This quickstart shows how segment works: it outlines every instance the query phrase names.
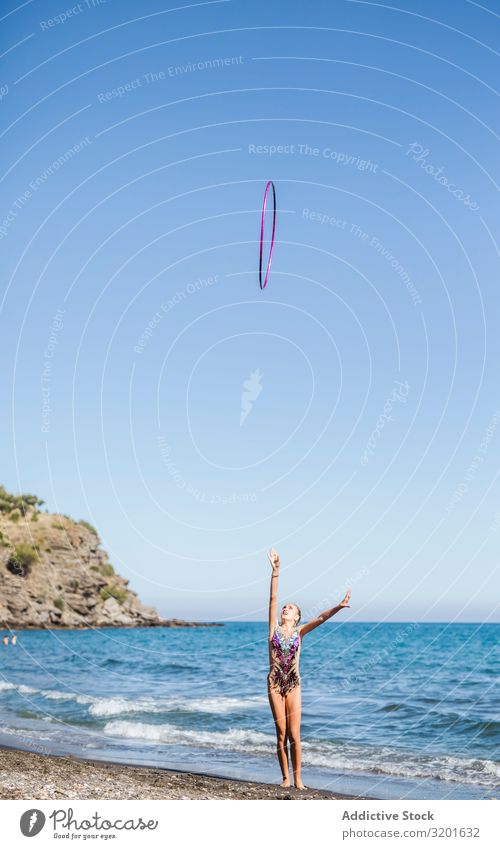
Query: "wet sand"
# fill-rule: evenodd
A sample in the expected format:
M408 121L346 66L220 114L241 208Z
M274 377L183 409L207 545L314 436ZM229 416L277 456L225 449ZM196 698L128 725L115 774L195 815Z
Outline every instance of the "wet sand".
M285 789L275 785L213 776L201 773L182 772L159 768L128 765L82 759L71 756L59 756L29 752L1 746L0 751L0 799L208 799L283 799L287 800L328 799L367 799L371 797L349 795L314 789L299 791L293 788Z

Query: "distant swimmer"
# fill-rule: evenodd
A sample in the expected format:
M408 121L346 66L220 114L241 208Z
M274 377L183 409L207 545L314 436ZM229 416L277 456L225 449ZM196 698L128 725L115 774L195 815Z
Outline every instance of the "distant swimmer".
M13 634L11 639L11 643L12 645L16 645L17 641L17 635L15 634Z
M4 645L8 645L9 641L9 639L8 635L4 635L3 639L2 641Z

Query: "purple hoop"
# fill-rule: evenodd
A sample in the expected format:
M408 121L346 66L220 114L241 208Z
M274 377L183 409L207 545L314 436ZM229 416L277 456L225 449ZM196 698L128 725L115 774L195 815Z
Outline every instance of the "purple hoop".
M260 242L259 271L259 282L261 290L266 287L269 276L274 245L276 224L276 193L274 184L272 181L268 181L265 191L262 210ZM264 282L262 282L262 278L263 252L265 216L267 203L267 199L270 187L272 187L273 195L273 219L270 250Z

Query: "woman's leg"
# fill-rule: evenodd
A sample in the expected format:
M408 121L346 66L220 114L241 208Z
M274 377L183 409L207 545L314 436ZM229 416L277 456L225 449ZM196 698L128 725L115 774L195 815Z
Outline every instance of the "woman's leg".
M287 725L287 734L290 744L292 764L294 776L294 784L299 790L304 788L301 778L301 747L300 734L301 712L301 687L299 684L287 694L285 698L285 709Z
M268 696L275 724L277 739L277 754L283 778L282 786L290 786L288 755L287 741L286 736L286 724L285 699L280 693L268 688Z

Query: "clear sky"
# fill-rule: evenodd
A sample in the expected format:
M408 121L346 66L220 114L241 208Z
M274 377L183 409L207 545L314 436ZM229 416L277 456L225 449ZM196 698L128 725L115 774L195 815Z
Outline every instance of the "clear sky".
M338 601L347 586L353 587L352 608L340 616L360 620L500 621L498 599L500 524L500 449L498 219L497 201L498 65L494 34L499 15L476 2L269 2L238 0L175 4L106 1L1 2L1 218L2 481L9 490L36 492L52 510L89 520L97 527L112 562L144 599L165 615L202 619L265 619L270 571L265 550L274 544L283 561L280 595L301 605L305 619ZM261 292L257 278L261 206L266 181L275 182L278 207L276 241L269 283Z

